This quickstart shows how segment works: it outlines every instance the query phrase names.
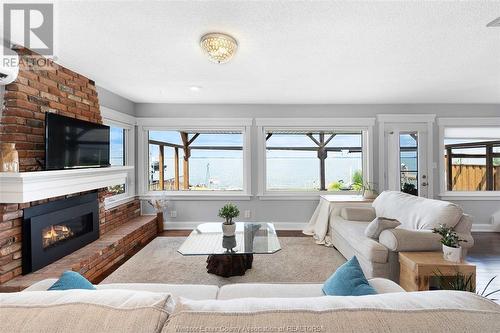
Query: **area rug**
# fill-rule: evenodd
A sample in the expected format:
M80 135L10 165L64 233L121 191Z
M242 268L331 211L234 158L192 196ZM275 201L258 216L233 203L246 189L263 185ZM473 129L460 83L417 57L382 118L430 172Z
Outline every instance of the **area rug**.
M180 284L199 284L222 285L234 283L302 283L312 282L323 283L341 264L345 263L345 258L335 249L315 244L311 237L280 237L281 250L274 254L268 254L254 255L253 267L243 276L225 278L206 273L206 256L183 256L176 251L185 239L184 237L157 237L100 283L157 283Z

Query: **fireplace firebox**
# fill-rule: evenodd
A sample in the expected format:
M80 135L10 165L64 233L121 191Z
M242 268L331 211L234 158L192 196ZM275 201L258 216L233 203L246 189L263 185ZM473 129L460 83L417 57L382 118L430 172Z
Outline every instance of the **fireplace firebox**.
M22 263L23 275L33 272L75 251L99 238L99 206L97 192L86 194L59 200L24 209L24 213L22 229L23 236L22 257Z

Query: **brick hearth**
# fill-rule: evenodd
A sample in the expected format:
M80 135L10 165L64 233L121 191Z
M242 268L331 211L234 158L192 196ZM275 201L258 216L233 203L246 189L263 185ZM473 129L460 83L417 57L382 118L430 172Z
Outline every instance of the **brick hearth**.
M22 48L17 51L21 58L19 75L15 82L6 86L0 117L0 142L15 143L19 154L21 172L42 170L44 159L44 121L46 111L97 123L102 123L98 97L95 84L92 80L50 61L45 68L39 69L32 67L36 62L30 60L41 57L30 50ZM152 238L149 224L139 227L138 231L133 228L135 222L140 214L140 205L137 199L106 211L104 201L107 194L106 189L99 189L100 244L104 244L108 238L117 239L117 233L121 235L117 243L111 246L111 250L105 247L98 251L99 261L95 261L93 250L81 249L82 253L91 252L90 258L82 259L85 255L71 262L76 256L60 259L66 261L53 271L59 272L61 267L73 269L84 272L87 277L95 277L96 272L116 262L116 258L125 255L138 238L142 242L148 241ZM21 229L23 209L65 197L60 197L20 204L0 203L0 287L9 281L21 275L22 248ZM92 267L98 267L96 271L81 263L90 260ZM129 233L123 234L127 229Z

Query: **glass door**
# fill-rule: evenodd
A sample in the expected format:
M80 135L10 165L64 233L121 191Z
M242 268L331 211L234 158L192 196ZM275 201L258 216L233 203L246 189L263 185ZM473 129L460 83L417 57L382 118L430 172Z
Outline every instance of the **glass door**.
M427 153L427 133L426 126L419 124L388 124L385 135L387 152L387 170L386 174L387 186L389 190L401 191L416 196L428 197L428 176Z

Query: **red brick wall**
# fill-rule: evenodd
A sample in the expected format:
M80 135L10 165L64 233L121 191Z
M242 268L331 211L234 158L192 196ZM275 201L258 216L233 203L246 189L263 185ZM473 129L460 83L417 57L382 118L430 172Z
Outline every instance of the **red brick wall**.
M105 211L105 223L100 225L100 231L101 235L121 225L127 221L133 218L140 216L140 203L139 199L135 199L135 200L121 205Z
M55 63L51 63L43 70L32 68L30 60L40 56L26 49L21 49L17 51L22 58L19 75L15 82L6 86L0 120L0 142L6 142L15 143L20 156L20 171L37 171L42 169L41 164L44 160L44 120L46 112L52 112L63 115L97 123L102 123L97 93L94 82L85 77ZM5 282L21 274L21 225L24 208L40 204L50 200L44 200L23 204L8 204L0 203L0 284ZM99 189L100 223L101 235L110 230L139 215L139 200L135 200L106 212L104 207L105 189ZM63 198L50 198L51 201Z
M16 148L19 153L20 163L20 171L33 171L43 169L37 160L43 164L44 156L44 120L46 112L52 112L63 115L97 123L102 123L95 83L87 78L50 61L42 70L33 68L31 59L35 59L40 56L27 49L17 50L21 58L19 75L15 82L5 87L4 104L0 120L0 142L16 143Z

